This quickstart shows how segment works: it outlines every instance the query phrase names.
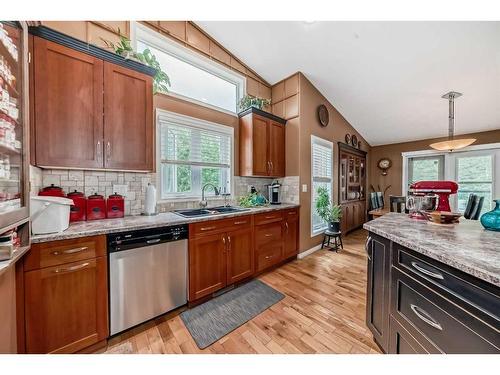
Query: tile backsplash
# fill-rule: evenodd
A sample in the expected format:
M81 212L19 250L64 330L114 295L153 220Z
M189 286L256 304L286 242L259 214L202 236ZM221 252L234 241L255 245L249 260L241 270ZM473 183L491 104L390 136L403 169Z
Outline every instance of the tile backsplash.
M125 215L138 215L143 211L146 186L150 183L156 185L156 173L116 172L102 171L44 169L30 166L30 172L31 194L37 195L41 188L52 184L62 187L66 193L76 190L84 192L86 196L96 193L101 194L106 197L114 193L116 185L126 185L127 191L125 198ZM253 186L267 197L267 185L271 183L274 179L262 178L254 178L235 176L234 185L234 194L228 202L235 204L234 196L238 197L247 194L250 190L249 186ZM299 195L299 176L290 176L278 180L282 185L282 201L289 203L298 203ZM183 200L162 202L158 202L158 211L163 212L177 209L198 207L199 198L195 200ZM209 205L222 204L223 198L209 199Z

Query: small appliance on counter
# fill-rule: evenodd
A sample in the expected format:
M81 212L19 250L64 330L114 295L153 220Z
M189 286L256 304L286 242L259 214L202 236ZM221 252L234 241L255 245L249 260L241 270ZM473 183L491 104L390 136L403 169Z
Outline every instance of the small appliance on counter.
M87 220L97 220L106 218L106 202L103 196L95 193L88 197L87 202Z
M124 199L122 195L115 193L111 195L107 198L107 204L106 202L107 210L107 218L123 218L124 216Z
M55 233L65 231L69 226L70 208L73 204L72 200L67 198L50 196L31 196L31 230L33 235L40 234Z
M62 188L53 184L50 185L50 186L42 188L39 193L38 195L41 196L50 196L61 197L65 197L65 194Z
M155 186L150 183L148 183L148 185L146 189L145 199L144 210L143 215L149 216L157 214L156 205L157 207L156 190Z
M417 211L445 211L450 212L451 210L449 203L449 195L458 193L458 184L453 181L419 181L410 185L409 190L408 207L411 213L410 217L421 219L425 219L425 217Z
M281 185L278 181L274 181L272 184L268 185L268 197L269 203L273 205L277 205L281 204L281 193L280 188L281 190Z
M75 190L67 194L67 198L72 199L74 204L71 206L70 213L70 222L85 221L86 219L87 200L84 194Z

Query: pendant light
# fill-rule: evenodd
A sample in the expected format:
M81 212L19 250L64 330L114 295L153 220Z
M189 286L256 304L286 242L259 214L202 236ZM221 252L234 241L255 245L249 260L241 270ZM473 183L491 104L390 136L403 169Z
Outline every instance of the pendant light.
M449 127L448 140L431 144L430 145L431 148L441 151L451 151L459 149L466 147L470 145L477 140L473 138L458 139L454 139L454 99L463 95L458 92L450 91L441 97L449 100Z

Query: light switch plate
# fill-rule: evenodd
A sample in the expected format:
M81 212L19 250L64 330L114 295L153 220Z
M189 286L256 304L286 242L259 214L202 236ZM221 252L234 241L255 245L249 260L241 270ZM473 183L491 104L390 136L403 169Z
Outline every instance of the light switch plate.
M306 184L302 184L302 192L305 193L308 191L308 185Z
M113 193L115 193L119 194L123 196L126 196L128 191L128 185L125 184L121 185L115 184L117 185L113 185Z

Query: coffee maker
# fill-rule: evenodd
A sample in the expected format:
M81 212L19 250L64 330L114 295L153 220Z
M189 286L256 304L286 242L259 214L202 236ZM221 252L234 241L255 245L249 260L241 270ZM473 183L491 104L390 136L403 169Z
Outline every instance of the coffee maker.
M449 195L458 193L458 184L453 181L420 181L410 185L408 192L409 194L407 202L407 206L410 212L410 217L418 219L424 219L424 217L419 211L445 211L450 212L451 210L449 203Z
M274 181L271 185L267 185L268 189L268 197L270 204L274 205L278 205L281 204L281 185L278 181Z

